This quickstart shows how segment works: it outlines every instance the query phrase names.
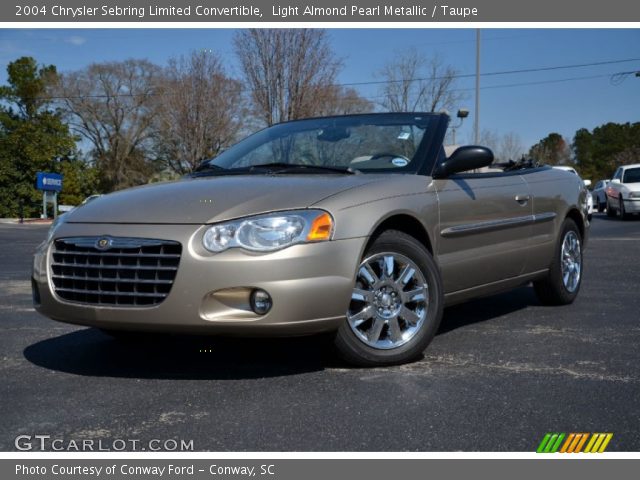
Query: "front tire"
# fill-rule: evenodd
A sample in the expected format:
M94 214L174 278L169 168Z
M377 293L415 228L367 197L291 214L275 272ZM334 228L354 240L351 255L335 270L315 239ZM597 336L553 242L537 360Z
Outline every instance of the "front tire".
M622 197L623 196L619 197L619 212L621 220L626 220L630 217L629 216L626 212L624 205L624 202Z
M540 302L544 305L564 305L572 303L577 296L581 285L583 269L582 238L576 223L568 217L564 222L554 253L553 259L547 277L534 282L534 289Z
M353 365L367 367L382 366L406 363L419 357L434 337L441 320L443 307L443 289L439 270L433 258L426 248L414 238L400 231L388 230L376 237L365 253L356 273L356 279L347 317L335 336L335 346L343 358Z
M607 197L606 206L606 211L607 217L611 217L612 218L616 216L616 211L611 205L610 199L608 198Z

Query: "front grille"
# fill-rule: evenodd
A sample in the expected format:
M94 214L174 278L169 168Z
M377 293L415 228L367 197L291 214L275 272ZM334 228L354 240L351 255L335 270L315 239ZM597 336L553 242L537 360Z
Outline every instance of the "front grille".
M94 305L139 306L151 306L161 303L169 294L178 269L182 248L180 243L173 241L137 238L111 237L75 237L58 239L54 243L52 251L51 276L56 294L61 298L69 301Z

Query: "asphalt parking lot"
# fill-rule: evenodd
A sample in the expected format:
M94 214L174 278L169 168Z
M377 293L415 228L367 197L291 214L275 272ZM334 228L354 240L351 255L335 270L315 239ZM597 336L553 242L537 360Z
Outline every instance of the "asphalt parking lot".
M541 307L529 287L447 309L440 331L420 362L381 370L347 368L329 349L325 338L254 340L174 337L145 344L121 344L96 330L57 323L40 316L32 309L29 278L32 252L46 234L46 226L0 225L0 344L2 348L1 379L0 450L16 450L14 439L19 435L47 435L68 440L102 440L106 446L116 439L174 439L193 440L194 450L243 451L534 451L546 432L614 432L608 451L640 451L640 219L623 222L597 213L592 223L591 240L585 255L585 270L581 294L573 305L564 307Z

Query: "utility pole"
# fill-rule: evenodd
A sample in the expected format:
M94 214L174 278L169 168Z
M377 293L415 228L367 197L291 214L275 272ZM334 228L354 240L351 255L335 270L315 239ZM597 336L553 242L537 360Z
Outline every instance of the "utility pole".
M480 31L479 27L476 31L476 74L475 97L475 105L474 128L474 141L476 145L479 144L480 139L479 130L480 102L480 35Z

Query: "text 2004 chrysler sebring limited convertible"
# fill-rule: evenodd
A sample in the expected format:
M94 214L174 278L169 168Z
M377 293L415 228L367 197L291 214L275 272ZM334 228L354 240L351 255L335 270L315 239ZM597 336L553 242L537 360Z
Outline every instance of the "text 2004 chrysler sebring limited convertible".
M449 119L445 114L394 113L357 115L303 120L277 125L256 133L200 167L191 177L176 182L143 186L104 196L65 215L36 252L33 275L34 300L38 311L56 320L97 327L109 331L153 331L256 335L296 335L335 330L335 345L347 360L358 365L383 365L408 361L419 356L436 333L444 306L532 282L541 301L546 304L568 304L577 296L582 276L582 253L589 228L585 210L587 192L579 177L557 169L512 164L500 170L492 166L493 154L483 147L461 147L448 158L442 145Z

